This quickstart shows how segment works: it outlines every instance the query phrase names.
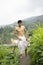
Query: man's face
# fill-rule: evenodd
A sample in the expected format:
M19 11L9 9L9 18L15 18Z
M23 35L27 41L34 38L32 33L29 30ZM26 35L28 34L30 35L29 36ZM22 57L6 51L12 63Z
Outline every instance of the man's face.
M18 23L18 26L21 27L22 23Z

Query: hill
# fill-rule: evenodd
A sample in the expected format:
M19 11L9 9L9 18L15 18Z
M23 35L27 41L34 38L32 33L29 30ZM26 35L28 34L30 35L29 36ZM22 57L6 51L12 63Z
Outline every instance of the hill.
M27 28L29 30L33 29L31 28L36 28L36 24L40 24L40 26L43 22L43 15L40 15L42 16L38 16L29 18L23 20L23 23Z
M25 19L21 20L23 21L23 23L29 31L36 28L36 24L38 24L38 26L40 22L40 25L43 23L43 15L39 16L38 16ZM14 27L18 24L16 23L18 22L14 23L10 26L14 26Z
M14 23L10 25L0 27L0 44L2 44L7 43L7 44L11 43L10 39L12 38L16 38L15 37L12 33L13 32L16 25L17 25L17 21L16 23ZM38 16L29 18L22 20L24 25L25 25L27 29L29 32L30 33L32 33L33 30L36 29L36 24L40 25L39 24L39 22L42 27L43 25L42 26L43 20L43 14L42 16Z

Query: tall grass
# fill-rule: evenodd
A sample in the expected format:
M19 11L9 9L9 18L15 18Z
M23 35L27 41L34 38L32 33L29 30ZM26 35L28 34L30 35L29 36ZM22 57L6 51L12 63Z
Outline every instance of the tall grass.
M0 65L19 65L19 55L17 47L14 52L15 53L11 53L12 49L13 48L2 46L0 46Z
M43 65L43 28L39 27L33 32L33 35L31 39L31 45L29 50L30 54L30 61L31 63L29 64L34 65Z

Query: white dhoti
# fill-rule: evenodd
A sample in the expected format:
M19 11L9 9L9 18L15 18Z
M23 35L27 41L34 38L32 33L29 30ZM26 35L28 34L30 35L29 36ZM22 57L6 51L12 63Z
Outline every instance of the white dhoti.
M26 48L27 48L28 44L28 43L24 35L23 36L19 36L19 39L21 40L15 40L14 43L18 46L20 54L24 53Z

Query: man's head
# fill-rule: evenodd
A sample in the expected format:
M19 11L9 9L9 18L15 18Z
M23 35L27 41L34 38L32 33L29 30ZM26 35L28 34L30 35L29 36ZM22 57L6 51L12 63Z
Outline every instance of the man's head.
M22 24L22 20L18 20L18 24L20 28Z

